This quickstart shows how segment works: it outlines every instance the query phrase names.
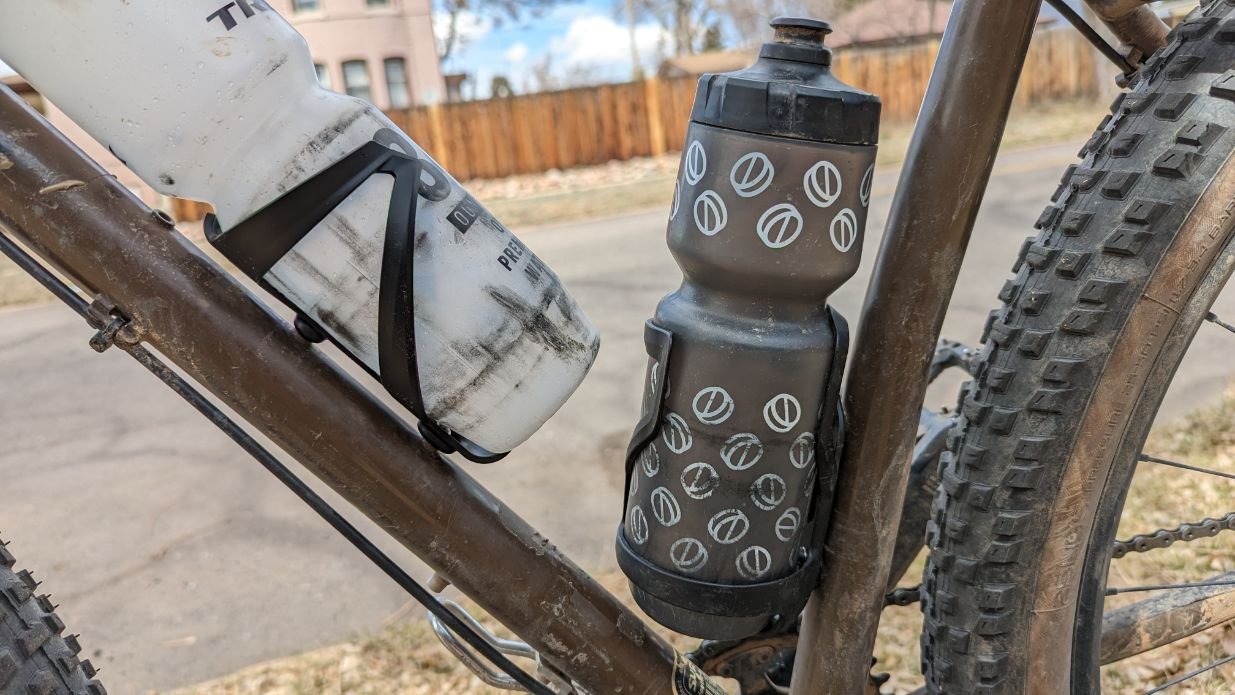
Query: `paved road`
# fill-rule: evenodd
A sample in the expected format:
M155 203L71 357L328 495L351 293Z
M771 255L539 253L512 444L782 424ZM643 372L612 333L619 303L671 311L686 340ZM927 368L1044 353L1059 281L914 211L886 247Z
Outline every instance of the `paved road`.
M22 561L44 579L113 692L138 693L206 680L258 661L340 641L380 625L406 605L403 595L231 444L121 354L96 356L85 347L89 332L63 308L49 305L0 313L0 527ZM504 464L471 471L584 566L612 570L611 537L620 512L621 456L636 416L643 366L642 325L661 296L675 288L680 278L663 242L663 210L609 219L527 230L521 235L561 275L602 330L605 344L591 378L554 421ZM1078 143L1008 153L1001 158L945 330L950 337L974 342L1013 256ZM1193 360L1180 377L1186 391L1172 399L1171 411L1216 397L1235 365ZM869 240L860 275L836 295L835 304L849 317L856 318L878 238ZM870 228L881 229L895 175L879 177ZM1201 331L1201 350L1216 350L1217 332ZM955 399L945 386L932 392L941 403ZM412 567L412 558L385 544Z

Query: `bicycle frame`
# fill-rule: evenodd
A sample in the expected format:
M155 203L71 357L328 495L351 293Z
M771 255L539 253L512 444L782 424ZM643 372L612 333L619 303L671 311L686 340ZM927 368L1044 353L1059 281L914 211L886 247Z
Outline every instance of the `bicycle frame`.
M115 339L121 349L144 343L156 349L431 566L590 693L688 694L673 683L683 658L542 536L452 462L437 454L410 425L303 340L281 320L58 133L11 91L0 91L0 224L90 295L112 301L131 322ZM792 688L794 695L864 692L899 521L928 366L991 171L1038 13L1041 0L957 0L930 83L862 313L845 398L849 427L827 548L825 577L806 611ZM1136 0L1093 0L1106 9L1122 4L1128 13L1143 9Z

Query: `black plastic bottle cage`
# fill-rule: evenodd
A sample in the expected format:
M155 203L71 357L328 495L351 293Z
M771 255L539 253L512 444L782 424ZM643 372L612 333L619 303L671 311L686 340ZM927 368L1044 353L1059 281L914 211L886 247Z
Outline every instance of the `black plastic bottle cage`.
M213 246L264 289L298 312L297 324L306 323L312 328L305 337L316 342L327 338L345 352L351 352L309 318L264 279L268 272L341 204L374 175L390 175L394 181L386 227L380 277L378 315L379 374L355 360L419 420L419 430L428 442L444 453L458 453L475 463L493 463L508 454L489 452L430 418L425 408L416 353L414 291L414 246L418 197L441 201L449 191L443 172L412 154L393 150L379 139L364 145L296 187L225 232L213 214L205 217L205 233ZM430 184L421 180L424 174L433 178Z
M818 467L808 520L814 524L799 565L791 574L776 580L746 585L722 584L694 579L670 572L646 560L631 548L625 536L624 525L619 522L616 544L619 568L644 592L667 603L690 611L727 617L773 616L774 623L766 629L775 629L782 622L796 620L819 581L822 571L822 552L843 445L844 415L840 400L840 391L849 345L848 322L829 305L827 309L835 340L832 364L824 388L823 410L816 428L816 458ZM661 378L645 413L636 428L626 455L625 495L621 509L626 510L639 453L657 437L663 425L662 413L669 378ZM649 356L658 364L662 374L667 375L672 354L673 334L650 320L645 323L645 343Z

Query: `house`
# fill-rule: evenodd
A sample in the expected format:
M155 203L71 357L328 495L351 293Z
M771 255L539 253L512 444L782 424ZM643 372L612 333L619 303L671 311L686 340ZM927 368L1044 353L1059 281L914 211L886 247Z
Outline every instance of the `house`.
M268 4L291 22L305 37L312 53L319 80L325 87L370 101L383 110L400 109L445 101L446 95L432 24L432 0L267 0Z
M708 73L722 73L740 70L753 64L757 57L757 51L716 51L697 54L676 56L665 60L658 69L658 77L665 79L696 76Z
M827 39L828 45L834 48L845 47L876 47L901 44L937 38L943 35L952 7L952 0L870 0L859 5L832 23L834 31Z

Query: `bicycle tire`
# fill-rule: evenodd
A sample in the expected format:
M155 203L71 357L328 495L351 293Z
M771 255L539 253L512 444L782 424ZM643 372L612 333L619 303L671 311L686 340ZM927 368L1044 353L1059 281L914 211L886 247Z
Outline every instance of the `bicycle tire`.
M38 584L28 570L15 570L15 558L0 540L0 695L105 695L106 691L99 681L94 678L96 671L89 661L77 658L81 648L75 635L64 636L65 624L57 615L49 597L37 593Z
M1119 513L1139 452L1167 386L1192 337L1231 271L1232 205L1235 194L1235 6L1227 0L1209 0L1172 31L1167 46L1150 59L1080 153L1081 163L1070 167L1023 247L984 331L982 357L975 379L962 390L959 422L943 460L944 471L926 534L930 555L923 581L922 667L930 693L1096 693L1100 688L1097 650L1106 570Z

